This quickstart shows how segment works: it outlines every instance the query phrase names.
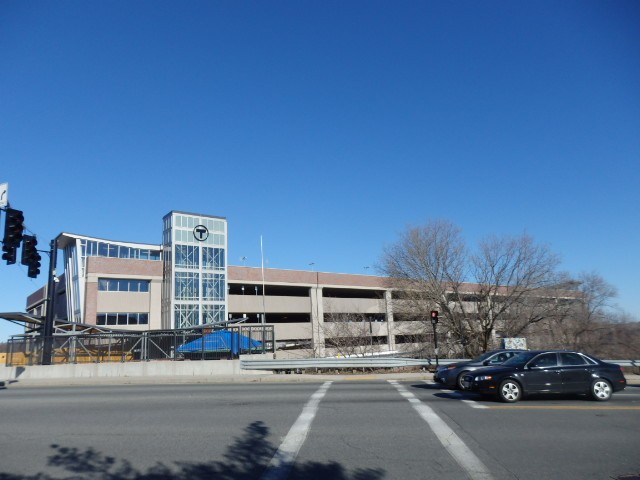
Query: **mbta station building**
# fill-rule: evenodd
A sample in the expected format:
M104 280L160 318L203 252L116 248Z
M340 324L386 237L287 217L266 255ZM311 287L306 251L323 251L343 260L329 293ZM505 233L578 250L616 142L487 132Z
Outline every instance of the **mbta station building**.
M54 293L54 318L73 324L89 325L107 331L150 331L192 328L205 325L241 322L245 325L273 325L277 350L306 350L322 355L337 339L328 337L326 324L341 316L366 325L367 341L382 351L392 351L413 337L406 332L418 331L420 324L393 312L391 291L384 277L293 270L267 269L228 265L228 223L224 217L173 211L163 217L162 244L144 244L127 241L109 240L69 233L61 233L57 238L57 248L62 250L63 265L58 264ZM36 316L44 316L48 294L44 287L27 298L27 313ZM402 329L395 328L402 321Z

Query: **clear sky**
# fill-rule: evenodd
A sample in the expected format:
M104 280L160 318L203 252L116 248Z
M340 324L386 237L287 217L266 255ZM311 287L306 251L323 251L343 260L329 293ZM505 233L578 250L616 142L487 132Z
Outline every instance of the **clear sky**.
M160 244L163 214L176 210L223 216L229 221L229 264L259 266L261 235L268 267L373 274L384 246L396 241L405 227L443 218L459 226L469 245L488 235L529 234L562 257L562 269L572 273L595 271L619 289L618 305L640 319L640 2L635 0L589 1L298 1L171 1L1 0L0 5L0 183L8 181L10 206L23 210L29 230L37 235L42 249L61 231L109 239ZM0 264L0 311L24 311L26 296L46 282L47 258L38 279L30 280L24 266ZM21 330L0 320L0 340Z

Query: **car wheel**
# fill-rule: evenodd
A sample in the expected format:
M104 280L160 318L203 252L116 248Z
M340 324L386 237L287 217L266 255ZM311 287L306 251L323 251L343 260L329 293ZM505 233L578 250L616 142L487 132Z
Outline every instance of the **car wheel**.
M591 386L591 395L594 400L599 401L606 401L610 399L612 394L612 389L611 385L607 380L603 379L596 379Z
M516 402L521 399L522 394L522 390L520 386L516 381L510 380L504 380L500 385L498 392L499 399L504 402L508 403L512 403Z
M464 371L460 373L457 378L456 385L459 390L464 390L463 381L463 376L470 372L466 371Z

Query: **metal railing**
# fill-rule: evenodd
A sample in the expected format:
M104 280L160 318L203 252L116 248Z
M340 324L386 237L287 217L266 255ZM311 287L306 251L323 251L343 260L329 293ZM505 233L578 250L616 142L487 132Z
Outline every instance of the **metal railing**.
M241 369L254 370L292 371L310 369L360 369L364 368L373 369L411 367L426 367L431 368L436 366L435 358L418 359L408 358L377 358L373 357L367 358L355 357L353 358L326 358L267 360L261 360L249 359L240 361ZM614 363L624 367L640 368L640 360L604 360L607 362ZM438 359L438 365L446 365L466 361L470 359Z
M12 337L8 342L8 348L6 366L24 366L41 364L45 345L49 342L52 351L51 364L101 363L110 362L134 362L156 360L202 360L237 359L241 355L271 353L275 352L274 330L272 324L263 326L231 326L221 329L179 330L159 332L145 332L55 335L50 337Z
M435 367L436 363L436 359L424 358L420 359L399 357L371 357L367 358L357 357L349 358L323 358L270 360L244 359L240 361L241 369L250 370L258 370L289 371L312 369L359 369L366 368L370 369L391 368L422 367ZM466 360L462 359L438 359L438 365L445 365Z

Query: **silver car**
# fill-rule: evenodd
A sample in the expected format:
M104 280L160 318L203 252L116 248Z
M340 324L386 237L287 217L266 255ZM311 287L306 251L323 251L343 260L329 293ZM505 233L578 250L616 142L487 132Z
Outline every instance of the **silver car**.
M454 363L438 367L434 374L434 381L440 384L453 388L464 389L462 384L463 376L467 373L484 367L500 365L517 354L527 351L519 349L503 349L486 352L475 358L469 361Z

